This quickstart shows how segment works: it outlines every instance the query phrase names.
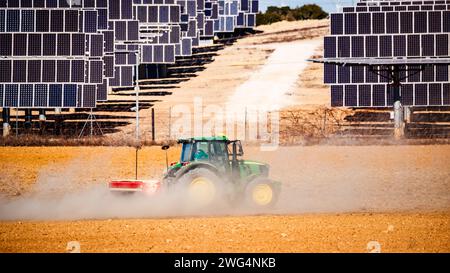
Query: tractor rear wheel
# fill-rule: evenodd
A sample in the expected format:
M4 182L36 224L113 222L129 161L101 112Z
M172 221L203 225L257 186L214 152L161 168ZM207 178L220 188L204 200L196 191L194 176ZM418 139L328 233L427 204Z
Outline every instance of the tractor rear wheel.
M269 208L274 206L278 200L279 192L274 186L273 181L267 178L258 178L248 184L246 188L244 197L246 205L252 208L260 209Z
M223 200L224 193L221 185L219 177L213 172L207 169L203 168L196 168L185 173L179 180L179 185L185 189L186 193L184 200L185 200L187 206L197 208L203 208L208 207L213 204L217 204L218 202Z

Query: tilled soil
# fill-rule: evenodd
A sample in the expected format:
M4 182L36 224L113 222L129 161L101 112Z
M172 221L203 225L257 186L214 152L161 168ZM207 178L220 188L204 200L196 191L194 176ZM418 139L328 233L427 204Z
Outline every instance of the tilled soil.
M5 222L0 225L0 252L65 252L68 241L79 241L82 252L368 252L367 246L372 242L378 242L381 252L450 252L450 214L420 214L414 213L408 214L397 213L393 214L331 214L279 216L216 217L208 218L150 219L116 220L62 222Z

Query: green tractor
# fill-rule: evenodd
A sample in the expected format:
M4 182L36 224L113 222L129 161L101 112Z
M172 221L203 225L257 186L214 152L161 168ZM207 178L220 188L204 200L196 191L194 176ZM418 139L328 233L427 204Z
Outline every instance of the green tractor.
M147 181L114 181L110 183L110 189L116 191L140 191L154 193L166 188L169 192L173 189L181 189L186 200L199 206L208 206L213 203L223 201L233 204L241 203L254 208L265 208L273 206L277 201L280 191L280 183L269 179L269 165L259 162L241 159L243 152L241 141L237 140L230 140L224 136L218 137L197 137L179 140L178 143L182 144L182 148L180 160L167 166L167 170L164 175L162 183ZM168 150L169 146L163 146L164 150Z

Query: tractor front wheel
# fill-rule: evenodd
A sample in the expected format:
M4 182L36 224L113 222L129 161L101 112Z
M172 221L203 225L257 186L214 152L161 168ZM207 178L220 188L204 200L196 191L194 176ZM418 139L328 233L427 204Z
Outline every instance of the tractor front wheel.
M219 185L221 185L219 177L213 172L207 169L203 168L198 168L189 171L181 177L179 181L179 185L183 187L186 191L185 199L188 206L196 208L203 207L208 207L213 204L217 203L223 199L224 193Z

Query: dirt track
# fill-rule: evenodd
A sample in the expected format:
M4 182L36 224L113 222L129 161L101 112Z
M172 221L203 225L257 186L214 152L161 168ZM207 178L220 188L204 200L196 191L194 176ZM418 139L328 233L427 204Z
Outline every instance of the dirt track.
M247 148L246 157L271 163L273 177L284 182L284 191L278 207L268 215L256 216L227 216L237 211L226 211L223 216L156 218L145 213L129 217L145 219L118 220L108 209L112 204L98 204L100 216L105 212L104 220L70 221L39 221L43 211L36 215L36 221L0 221L0 252L62 252L68 241L80 241L84 252L126 252L130 251L175 252L231 251L322 252L365 252L367 243L374 240L380 242L383 252L450 252L450 146L340 146L282 147L275 152L260 152L257 147ZM104 147L17 148L0 148L3 157L0 163L3 174L0 179L2 192L17 200L40 194L42 183L52 186L48 194L70 193L96 184L101 185L113 178L133 176L134 151L130 148ZM164 155L158 147L147 147L140 152L142 178L157 177L163 169ZM89 202L80 202L74 219L82 219L86 209L90 209ZM179 151L175 148L170 150L171 162ZM4 220L5 213L0 207L1 215ZM50 206L48 216L52 213Z

